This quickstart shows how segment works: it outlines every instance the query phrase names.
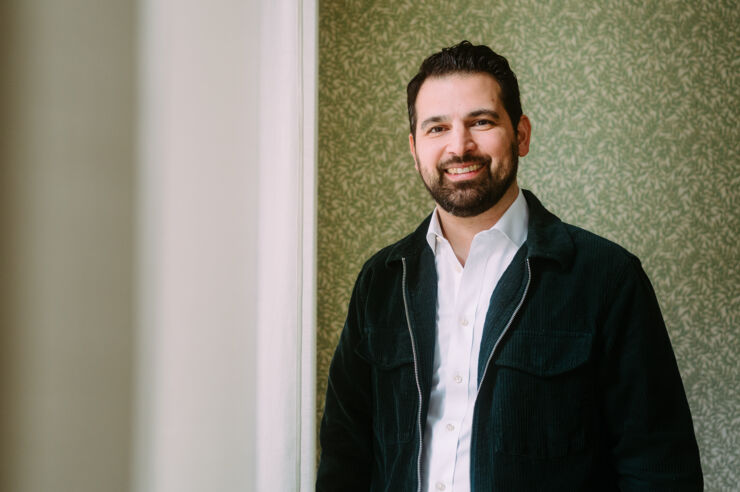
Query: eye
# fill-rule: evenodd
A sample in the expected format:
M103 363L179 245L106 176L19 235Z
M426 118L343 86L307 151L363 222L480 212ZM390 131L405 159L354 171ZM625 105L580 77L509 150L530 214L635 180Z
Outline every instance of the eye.
M428 129L427 133L433 134L438 133L442 133L440 132L444 131L444 128L445 127L437 125L439 126L434 126Z
M492 126L495 124L492 120L484 119L478 119L480 120L476 120L473 122L473 126L481 127Z

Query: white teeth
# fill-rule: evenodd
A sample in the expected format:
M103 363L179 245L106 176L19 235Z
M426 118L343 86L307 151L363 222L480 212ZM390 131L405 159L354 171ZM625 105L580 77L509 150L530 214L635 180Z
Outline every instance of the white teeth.
M471 172L476 170L482 167L482 164L476 164L467 167L461 168L451 168L446 170L447 173L452 174L461 174Z

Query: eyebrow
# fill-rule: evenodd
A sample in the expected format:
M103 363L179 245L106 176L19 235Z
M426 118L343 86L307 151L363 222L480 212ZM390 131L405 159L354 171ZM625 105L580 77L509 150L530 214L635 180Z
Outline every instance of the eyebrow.
M487 116L492 119L498 121L500 117L499 113L493 110L487 109L479 109L468 113L467 118L475 118L481 116ZM426 119L421 123L419 128L423 129L430 125L434 123L438 123L443 122L449 120L449 116L445 115L441 115L439 116L433 116Z
M496 111L487 109L479 109L468 114L468 117L472 117L487 116L491 118L491 119L498 120L500 119L500 115Z
M442 122L449 119L449 117L447 116L433 116L431 117L426 119L420 124L420 128L423 129L433 123L437 123Z

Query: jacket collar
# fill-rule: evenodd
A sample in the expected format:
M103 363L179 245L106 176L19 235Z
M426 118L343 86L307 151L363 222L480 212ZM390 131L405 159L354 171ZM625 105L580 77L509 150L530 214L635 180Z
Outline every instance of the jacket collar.
M555 261L564 267L568 266L574 254L574 245L570 234L561 220L545 208L532 192L525 189L523 192L529 208L529 216L528 235L525 243L528 258L541 258ZM391 249L386 260L386 265L405 257L418 256L428 245L426 241L426 236L431 218L430 213L415 231L394 245Z

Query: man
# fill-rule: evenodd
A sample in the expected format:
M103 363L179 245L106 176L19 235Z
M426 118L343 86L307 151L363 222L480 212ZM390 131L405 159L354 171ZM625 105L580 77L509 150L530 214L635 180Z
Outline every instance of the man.
M691 417L670 342L651 286L636 257L611 242L563 222L546 210L533 194L517 187L517 160L528 153L532 125L521 109L517 81L506 60L486 47L464 42L428 57L408 86L409 141L416 168L437 205L433 213L409 236L377 253L364 265L352 293L347 320L330 369L325 411L321 426L322 455L318 472L317 491L514 491L703 490L703 481Z

